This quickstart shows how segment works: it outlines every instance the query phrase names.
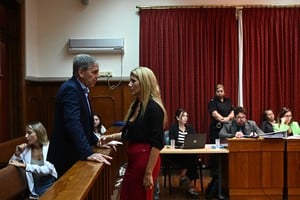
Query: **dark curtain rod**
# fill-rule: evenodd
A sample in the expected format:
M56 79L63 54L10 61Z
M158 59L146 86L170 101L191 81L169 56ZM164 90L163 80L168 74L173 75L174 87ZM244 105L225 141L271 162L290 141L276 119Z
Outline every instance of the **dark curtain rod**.
M289 5L279 4L273 4L271 5L177 5L159 6L136 6L136 8L141 9L171 9L190 8L235 8L239 9L246 8L287 8L300 7L300 4L293 4Z

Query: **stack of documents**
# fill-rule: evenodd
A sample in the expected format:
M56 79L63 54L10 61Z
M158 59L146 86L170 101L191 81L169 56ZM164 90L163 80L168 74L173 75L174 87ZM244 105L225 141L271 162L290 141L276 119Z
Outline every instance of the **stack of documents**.
M278 139L283 138L287 138L287 132L285 131L278 131L276 132L272 132L266 133L262 135L260 135L261 137L266 138L280 138Z

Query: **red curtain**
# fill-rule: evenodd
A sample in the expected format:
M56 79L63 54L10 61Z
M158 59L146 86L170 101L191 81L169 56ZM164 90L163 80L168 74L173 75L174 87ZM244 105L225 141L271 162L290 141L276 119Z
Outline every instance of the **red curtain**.
M162 95L169 117L169 124L173 122L173 115L177 108L182 107L186 109L190 115L190 123L195 127L197 132L208 132L208 128L210 117L207 110L208 101L214 96L214 86L218 83L223 83L225 86L226 95L232 99L234 106L237 102L238 78L237 27L234 8L182 8L178 9L140 9L140 65L149 67L156 73L161 89Z
M0 101L0 142L6 141L8 139L7 126L7 122L8 104L7 95L8 91L7 86L8 86L7 81L8 83L7 76L7 46L5 42L4 43L5 38L5 34L4 34L7 28L7 13L5 9L5 7L0 4L0 32L1 30L0 37L0 96L1 94Z
M275 116L284 105L294 110L294 118L300 120L300 69L300 61L299 57L300 43L300 8L245 8L243 11L243 47L244 45L243 68L244 73L243 76L244 105L248 110L248 118L252 118L257 122L261 121L262 111L268 108L274 109Z

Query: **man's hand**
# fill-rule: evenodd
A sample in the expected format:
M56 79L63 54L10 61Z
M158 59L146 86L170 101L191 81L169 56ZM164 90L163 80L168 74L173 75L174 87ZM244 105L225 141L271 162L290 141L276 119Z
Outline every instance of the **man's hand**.
M240 138L244 137L244 136L243 132L239 131L237 132L236 132L235 136L236 138Z
M258 134L256 132L252 132L251 131L250 136L256 138L254 137L258 137Z
M110 159L111 161L112 157L98 153L95 153L91 155L87 158L87 160L94 161L107 164L107 165L111 165L111 163L106 159Z

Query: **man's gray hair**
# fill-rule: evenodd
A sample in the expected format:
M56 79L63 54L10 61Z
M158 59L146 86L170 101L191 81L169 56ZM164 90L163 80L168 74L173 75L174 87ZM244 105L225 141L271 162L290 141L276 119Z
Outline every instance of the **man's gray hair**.
M75 56L73 60L73 75L76 76L78 75L80 69L86 70L91 66L95 65L97 62L97 60L93 57L87 54L79 54Z

